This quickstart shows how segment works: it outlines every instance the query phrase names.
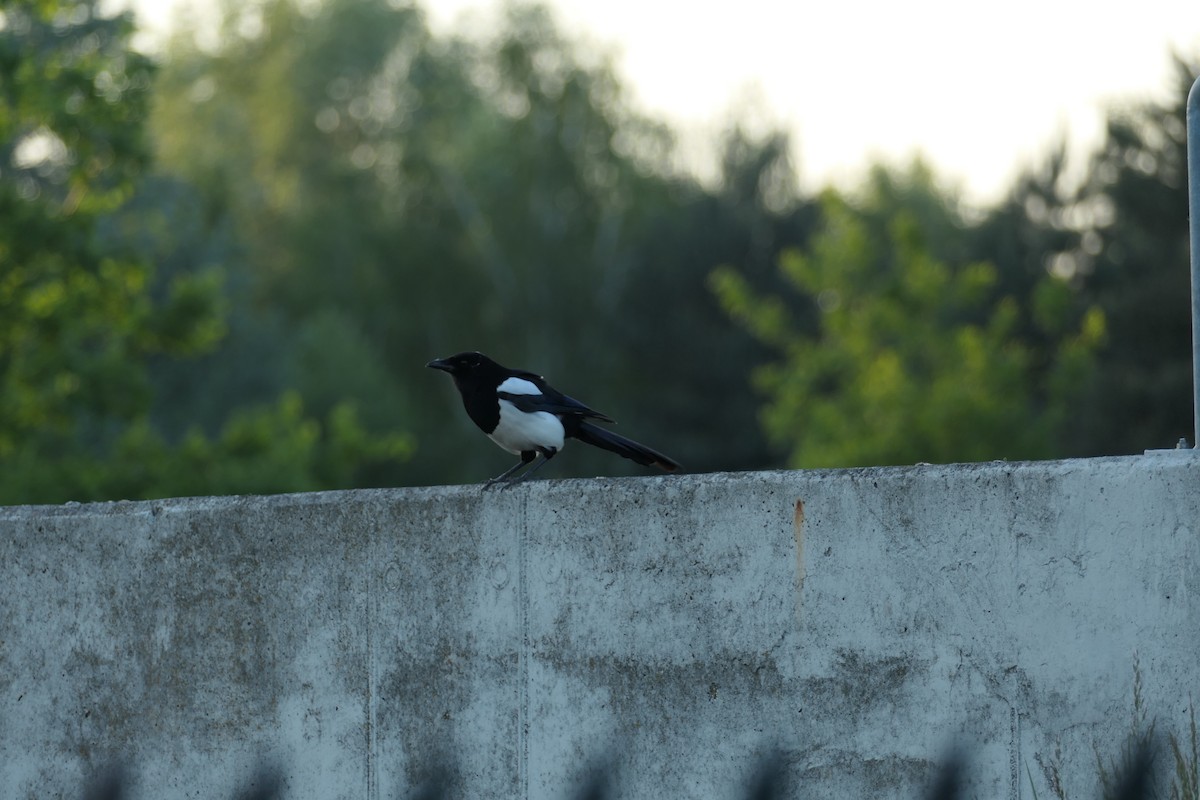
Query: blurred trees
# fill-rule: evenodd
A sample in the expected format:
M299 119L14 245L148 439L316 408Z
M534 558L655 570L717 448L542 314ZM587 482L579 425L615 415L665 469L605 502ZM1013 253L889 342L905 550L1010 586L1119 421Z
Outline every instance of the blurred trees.
M184 354L204 349L221 334L214 287L210 275L182 276L151 291L152 270L120 236L102 236L102 220L127 198L148 157L142 128L153 72L150 62L127 48L132 22L126 17L102 18L91 2L7 4L0 41L0 263L0 467L6 501L55 497L56 489L12 491L14 481L55 482L73 492L100 475L91 476L125 426L145 413L150 398L143 360L152 353Z
M481 348L503 363L545 371L563 388L628 424L626 432L700 470L1099 454L1165 446L1190 430L1190 387L1182 108L1192 73L1181 63L1178 96L1116 115L1081 191L1067 186L1061 150L1024 175L996 207L969 216L926 169L874 170L862 192L808 198L798 190L786 135L726 131L719 180L707 186L678 168L670 130L632 111L609 62L593 48L566 38L540 6L510 5L487 34L436 36L418 8L380 0L269 1L227 5L215 44L178 33L158 68L128 48L129 20L98 16L91 1L6 4L0 32L0 382L0 501L50 500L470 481L497 472L510 457L480 439L444 377L423 370L429 357ZM635 466L575 447L556 475L637 472Z
M328 457L354 449L353 460L397 455L404 442L395 438L367 441L348 407L337 412L325 427L303 417L298 400L237 416L214 442L195 429L179 444L167 442L149 423L154 394L149 368L154 359L174 360L210 350L224 334L220 275L208 264L156 273L145 248L156 222L154 211L133 220L128 199L141 185L149 158L144 126L153 78L152 63L128 47L133 25L127 16L105 17L90 0L75 2L6 4L0 29L0 315L0 502L147 496L211 490L287 490L351 482L345 459ZM245 464L287 464L287 479L278 472Z
M1065 150L1061 147L1020 177L1006 198L977 221L969 221L916 170L906 178L876 169L863 201L856 204L831 193L826 201L823 230L809 249L787 255L779 266L801 296L754 296L731 267L716 271L713 282L731 315L780 354L757 378L768 399L762 419L775 442L790 449L793 466L1125 454L1172 446L1180 436L1191 438L1192 394L1185 107L1198 68L1177 58L1174 92L1167 102L1147 102L1110 112L1105 142L1091 160L1085 185L1074 190L1065 177ZM820 322L814 330L788 318L810 312L815 303Z
M1080 229L1080 244L1066 255L1065 268L1085 298L1102 308L1111 328L1108 344L1102 355L1103 367L1088 391L1089 400L1075 426L1071 449L1084 455L1139 452L1146 448L1172 447L1181 435L1193 440L1190 287L1185 113L1187 96L1200 67L1175 57L1175 80L1166 102L1143 102L1111 112L1108 119L1105 140L1089 166L1088 180L1072 206L1066 224Z
M726 308L756 336L782 353L782 360L760 370L757 381L769 398L762 420L773 440L788 447L794 466L843 466L1002 458L1048 458L1060 452L1060 430L1085 381L1095 369L1094 352L1103 335L1103 317L1097 309L1086 315L1082 330L1062 330L1066 286L1045 273L1021 296L1000 292L996 267L986 262L965 262L956 256L967 233L961 216L919 162L903 175L876 168L861 200L854 204L830 191L822 205L822 228L805 251L785 253L779 265L795 289L816 306L817 324L811 331L797 325L782 298L756 296L734 269L716 270L713 283ZM1043 335L1031 342L1021 334L1021 318L1030 318ZM1037 352L1049 340L1049 352Z
M742 389L755 346L737 333L704 287L704 274L723 259L762 265L798 235L786 192L761 175L790 174L784 141L757 142L732 134L726 168L729 189L713 193L671 170L672 138L662 126L630 112L609 64L564 40L541 7L508 8L495 32L481 40L435 39L417 11L376 0L333 0L306 10L284 0L272 0L230 12L221 46L212 53L187 40L176 41L161 78L155 121L161 164L199 189L215 226L232 229L244 250L237 269L247 287L238 300L254 342L272 339L273 363L294 363L273 379L282 385L288 372L311 376L301 389L306 404L323 411L330 385L344 388L374 424L434 429L417 461L377 477L390 484L474 478L507 462L506 454L481 447L449 384L422 369L429 357L480 348L504 363L537 367L616 418L636 418L646 431L663 430L656 444L698 469L763 464L766 446L753 425L726 454L711 450L709 426L744 426L757 401ZM191 374L198 383L235 368L245 343L235 329L222 348L228 355ZM582 450L562 467L579 473L636 469ZM695 404L697 389L728 397L715 414ZM663 386L655 403L637 387ZM269 368L254 358L245 370Z

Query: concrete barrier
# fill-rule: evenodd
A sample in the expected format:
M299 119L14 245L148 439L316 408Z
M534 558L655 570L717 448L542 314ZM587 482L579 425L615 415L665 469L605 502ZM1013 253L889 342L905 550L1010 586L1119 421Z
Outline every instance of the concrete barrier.
M1200 457L1170 454L1111 459L547 482L484 493L474 486L0 509L0 798L72 797L99 766L123 760L146 798L227 797L264 760L280 768L288 798L398 798L450 761L463 798L566 798L597 759L615 764L620 797L731 798L763 752L776 745L803 797L917 797L951 742L965 743L976 797L1047 797L1055 750L1071 797L1094 795L1097 751L1115 754L1130 726L1135 652L1140 660L1145 711L1163 729L1185 730L1188 699L1200 682Z

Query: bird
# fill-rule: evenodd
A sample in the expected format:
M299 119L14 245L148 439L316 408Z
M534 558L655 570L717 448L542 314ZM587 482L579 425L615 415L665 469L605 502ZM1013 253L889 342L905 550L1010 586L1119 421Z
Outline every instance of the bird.
M525 480L556 456L569 437L609 451L646 466L656 466L667 472L679 471L681 465L664 454L598 426L593 422L616 423L613 419L554 389L537 373L504 367L482 353L471 351L429 361L426 367L449 373L460 394L468 416L497 446L521 458L519 462L503 473L485 482L484 488L503 482L511 485ZM536 465L530 466L539 455L543 458Z

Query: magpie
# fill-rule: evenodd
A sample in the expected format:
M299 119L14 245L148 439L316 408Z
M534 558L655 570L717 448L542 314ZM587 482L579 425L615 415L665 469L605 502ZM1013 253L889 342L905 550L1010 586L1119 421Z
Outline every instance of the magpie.
M449 373L458 389L468 416L497 445L521 459L516 465L485 483L485 488L499 482L517 483L529 477L561 450L568 437L615 453L642 465L654 465L670 473L678 470L680 465L665 455L596 425L591 420L614 424L613 419L554 389L540 376L531 372L506 368L479 352L464 352L446 358L432 360L425 366ZM542 460L517 477L516 473L533 462L540 453Z

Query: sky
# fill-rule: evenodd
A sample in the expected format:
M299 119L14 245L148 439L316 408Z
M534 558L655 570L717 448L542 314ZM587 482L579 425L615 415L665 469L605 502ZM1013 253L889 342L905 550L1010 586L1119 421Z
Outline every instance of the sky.
M1085 154L1100 141L1106 108L1169 96L1172 51L1200 62L1200 19L1195 0L1141 0L1137 3L1105 4L1087 0L1012 0L1003 4L964 3L960 0L821 0L739 0L735 3L685 3L665 0L547 0L565 30L611 53L637 108L669 123L678 133L686 162L702 174L712 172L716 137L735 118L754 131L781 125L791 132L801 186L811 192L829 184L853 188L874 160L901 165L918 152L971 203L986 204L999 198L1021 168L1038 163L1058 140L1066 140L1078 171L1084 169ZM425 0L421 3L436 31L479 28L497 7L496 0ZM165 30L175 5L186 4L202 12L216 0L120 0L133 6L148 29Z

